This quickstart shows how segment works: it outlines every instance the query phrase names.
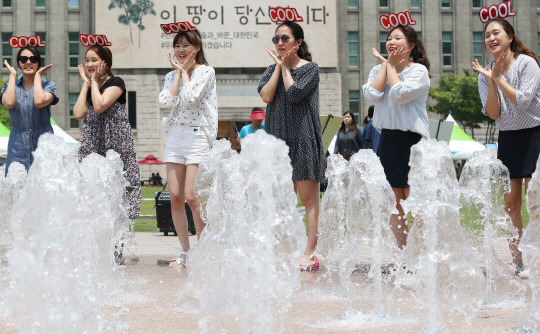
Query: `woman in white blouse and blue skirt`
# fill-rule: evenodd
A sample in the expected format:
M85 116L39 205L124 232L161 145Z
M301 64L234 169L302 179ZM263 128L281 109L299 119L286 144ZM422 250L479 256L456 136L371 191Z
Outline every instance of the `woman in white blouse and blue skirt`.
M389 56L386 60L373 48L373 55L382 63L371 70L368 81L363 87L363 95L370 101L375 103L375 111L372 125L381 135L377 153L383 166L386 176L396 196L398 215L392 214L390 224L398 245L402 249L406 246L408 229L407 220L403 220L404 213L399 201L407 198L409 194L408 175L410 169L409 162L411 147L423 138L429 139L429 130L426 104L430 85L429 62L422 42L415 31L410 27L398 26L389 31L386 46Z
M521 215L522 199L522 185L524 180L526 190L539 157L540 149L540 69L538 61L534 52L526 48L516 36L513 27L504 19L496 18L487 23L484 29L485 47L494 56L494 60L484 69L476 60L473 64L473 69L481 73L478 78L479 91L483 107L482 112L496 121L496 127L499 131L498 150L498 157L509 170L511 185L510 193L504 195L505 206L512 222L518 231L518 237L510 240L510 248L513 258L513 263L509 263L514 269L517 275L524 270L522 255L518 248L522 234L523 224Z
M184 203L187 202L191 209L198 239L205 225L200 216L200 203L193 191L193 187L199 164L203 161L208 154L212 143L217 136L218 118L215 72L213 68L209 67L204 55L200 33L197 31L179 32L173 40L174 53L178 63L173 60L169 53L168 58L174 70L166 75L164 87L159 96L160 103L170 108L171 112L163 124L162 128L166 135L165 160L167 167L167 181L171 199L172 219L183 250L180 257L170 262L169 266L173 267L177 265L185 266L188 252L190 248L188 234L188 226Z

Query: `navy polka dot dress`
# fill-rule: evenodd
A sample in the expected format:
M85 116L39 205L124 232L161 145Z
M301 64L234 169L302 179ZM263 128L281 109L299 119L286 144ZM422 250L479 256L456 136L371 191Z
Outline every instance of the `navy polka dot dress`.
M285 141L289 148L289 153L293 170L293 181L314 180L321 182L325 180L326 160L323 147L321 125L319 115L319 68L317 63L311 62L296 69L291 69L291 75L295 83L286 91L281 73L273 101L267 105L265 124L266 132ZM268 83L277 65L273 64L267 68L260 81L258 88L259 95L264 86Z

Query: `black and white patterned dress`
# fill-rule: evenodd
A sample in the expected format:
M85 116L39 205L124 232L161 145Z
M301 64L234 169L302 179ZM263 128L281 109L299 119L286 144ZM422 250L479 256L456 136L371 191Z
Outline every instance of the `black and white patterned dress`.
M289 148L289 153L293 170L293 181L314 180L321 182L325 179L326 161L323 146L321 126L319 115L319 68L317 63L311 62L290 71L294 81L293 85L286 91L281 73L273 100L267 106L265 124L266 132L285 141ZM258 88L259 95L264 86L268 83L277 65L273 64L267 68L260 81Z

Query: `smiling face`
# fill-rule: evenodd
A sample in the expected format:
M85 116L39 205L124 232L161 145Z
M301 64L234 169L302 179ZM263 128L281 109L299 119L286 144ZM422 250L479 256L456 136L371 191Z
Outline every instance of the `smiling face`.
M388 54L401 47L407 47L411 50L414 46L414 43L408 43L406 36L400 28L396 28L388 35L386 43L386 49Z
M498 22L492 22L485 28L485 45L487 50L493 55L497 57L501 52L510 51L511 47L510 46L513 39L507 34L502 25Z
M174 47L174 52L176 57L180 64L184 64L188 55L195 51L199 51L200 48L193 45L189 43L185 36L181 36L178 40Z
M295 40L292 32L290 28L285 25L281 25L276 31L275 36L279 36L279 40L276 45L275 43L276 51L279 57L284 57L286 53L292 49L293 47L301 45L302 40ZM284 35L289 38L287 42L284 42L282 38Z
M18 61L19 68L20 68L23 75L32 75L36 73L39 67L38 62L34 63L33 63L29 60L27 60L25 64L20 61ZM29 50L23 50L20 54L20 56L27 57L29 58L34 56L34 54Z
M102 60L96 52L92 50L90 50L86 53L85 60L85 68L88 76L91 77L98 68L98 67Z

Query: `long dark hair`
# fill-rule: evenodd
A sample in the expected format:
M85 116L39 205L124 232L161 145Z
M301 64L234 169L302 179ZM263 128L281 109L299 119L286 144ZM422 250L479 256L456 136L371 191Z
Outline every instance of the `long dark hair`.
M486 30L490 23L495 22L500 23L503 28L509 37L512 38L512 42L510 44L510 49L513 53L513 57L517 59L517 56L521 54L529 56L533 58L537 63L540 67L540 64L537 58L535 53L530 49L526 48L523 43L515 34L515 30L509 22L504 19L500 18L494 18L487 23L484 28L484 35L485 37ZM485 42L484 47L485 49Z
M106 46L94 45L87 49L85 55L90 51L91 51L95 52L98 56L100 58L105 62L108 68L107 69L107 73L110 77L114 77L114 75L111 70L112 66L112 51Z
M355 130L357 127L357 125L354 114L350 111L346 111L343 115L344 116L348 114L351 116L352 120L350 128L350 130ZM345 124L343 120L342 123L339 129L339 131L345 130Z
M38 49L32 46L24 46L18 51L17 58L17 64L20 69L19 62L19 58L22 52L22 51L27 50L31 52L38 60L37 65L38 63L38 71L42 66L42 59L40 53Z
M305 41L304 34L302 27L298 24L294 22L283 22L276 28L276 32L281 26L287 26L291 31L295 40L303 40L299 48L297 53L298 57L307 61L312 62L312 56L308 46Z
M174 38L173 43L173 47L178 43L181 37L185 37L188 43L189 43L195 47L199 47L199 51L197 53L195 57L195 63L202 65L209 65L205 57L202 40L201 36L198 30L193 31L179 32Z
M422 41L418 36L415 30L409 26L403 26L399 25L399 26L393 28L388 32L388 36L396 29L400 29L406 37L407 43L414 43L414 46L411 52L412 61L416 63L424 65L427 69L430 77L432 77L430 73L430 63Z

